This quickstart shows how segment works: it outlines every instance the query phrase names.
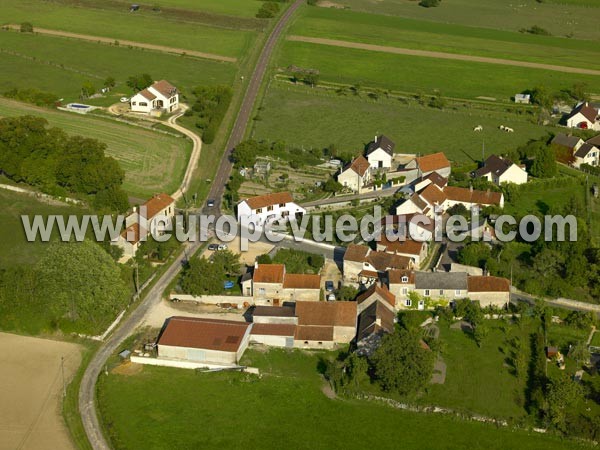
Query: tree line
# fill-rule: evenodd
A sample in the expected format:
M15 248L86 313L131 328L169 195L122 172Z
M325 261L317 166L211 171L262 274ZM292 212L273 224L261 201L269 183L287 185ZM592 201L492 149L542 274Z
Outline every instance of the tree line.
M62 129L48 127L48 123L44 118L28 116L0 118L0 172L14 181L26 183L52 195L66 196L74 194L88 197L95 208L102 210L124 212L129 206L127 196L122 187L125 174L115 159L105 155L106 144L94 139L78 136L69 136Z

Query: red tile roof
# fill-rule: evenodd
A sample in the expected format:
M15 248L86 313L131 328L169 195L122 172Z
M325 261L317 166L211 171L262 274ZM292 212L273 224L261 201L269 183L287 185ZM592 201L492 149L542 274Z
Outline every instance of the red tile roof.
M295 340L302 341L333 341L334 331L333 326L296 326Z
M151 87L162 94L165 97L169 98L173 96L177 93L177 88L175 87L165 80L161 80L156 82L151 86Z
M153 100L157 97L151 92L147 89L145 89L141 91L138 93L148 100L152 101Z
M152 219L154 217L161 211L167 207L175 202L175 201L172 197L165 193L161 193L156 195L143 204L140 209L140 214L148 220Z
M416 256L420 255L426 242L420 242L410 239L390 241L384 233L379 240L378 245L385 246L385 251L389 253L397 253L408 254Z
M320 289L320 283L321 277L317 274L285 274L284 282L283 287L287 289Z
M416 158L417 164L419 168L422 172L428 172L445 168L451 166L448 160L443 152L439 152L437 153Z
M285 275L285 264L259 264L257 268L255 268L253 276L253 281L256 283L283 283Z
M371 251L365 260L370 263L373 267L379 271L384 271L390 269L406 269L410 268L412 260L408 257L387 253L385 252Z
M390 284L414 284L415 282L415 275L414 271L410 270L389 270L388 273L388 280ZM402 281L402 279L405 275L408 279L408 281L404 283Z
M484 205L499 205L501 201L502 195L500 192L471 190L471 189L466 188L446 186L444 189L444 193L448 200Z
M436 172L432 172L423 178L423 180L428 180L439 187L443 188L443 187L447 185L448 181L448 179L443 177Z
M492 276L469 276L467 279L469 292L510 292L510 281L505 278L496 277Z
M357 306L356 302L340 301L324 302L296 301L296 313L299 325L314 326L356 326Z
M363 262L365 259L370 249L366 246L362 245L350 244L347 248L344 256L344 260L346 261Z
M395 306L395 297L388 289L385 285L381 287L378 283L374 283L370 288L360 294L356 299L357 304L361 304L372 296L376 294L381 298L386 301L392 306Z
M355 159L354 160L347 168L352 170L360 176L362 177L369 169L370 165L368 161L365 157L361 155Z
M588 102L584 102L579 105L575 108L572 111L567 117L568 119L580 113L590 122L594 123L598 116L598 112L594 107L589 106Z
M182 317L173 317L169 319L166 327L159 338L158 345L194 348L214 350L228 352L237 352L248 328L253 324L249 323L234 321L213 319Z
M431 205L439 205L443 203L446 199L443 191L437 185L432 183L427 186L419 195L424 199Z
M140 241L141 235L142 232L148 236L148 232L136 222L131 225L124 230L120 235L129 242L134 244ZM128 233L131 231L133 235L133 239L128 239Z
M255 210L260 208L293 202L293 196L288 192L280 192L278 193L272 193L254 197L248 198L246 201L252 210Z
M295 335L296 325L290 324L277 324L255 323L251 331L251 335L260 335L283 336L287 336L292 337Z

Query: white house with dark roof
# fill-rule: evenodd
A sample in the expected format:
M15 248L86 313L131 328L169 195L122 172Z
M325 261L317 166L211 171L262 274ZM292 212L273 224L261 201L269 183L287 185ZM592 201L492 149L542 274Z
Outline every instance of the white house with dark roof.
M179 97L177 88L165 80L160 80L143 90L134 95L130 100L131 111L149 114L158 114L163 112L170 113L179 108Z
M306 213L305 209L294 202L292 195L288 192L278 192L249 198L242 201L237 205L237 214L238 222L243 217L253 217L257 220L257 225L261 226L266 222L272 220L285 221L296 220L297 217Z
M573 165L574 167L579 168L582 164L586 164L594 166L598 166L599 163L600 151L596 146L586 142L579 147L573 154L574 158Z
M337 177L337 181L345 187L350 189L355 192L360 193L368 186L371 180L370 162L362 155L355 159L345 167Z
M581 102L575 107L567 117L566 120L567 127L572 128L586 129L600 131L600 119L598 110L594 107L590 106L588 102Z
M368 145L367 149L366 156L371 168L376 169L390 169L392 166L392 161L394 153L395 143L382 134L381 136L375 136L375 139Z
M510 160L496 155L492 155L486 159L482 167L476 170L472 174L474 178L483 178L499 186L503 183L523 184L528 182L528 174L524 168L514 163Z

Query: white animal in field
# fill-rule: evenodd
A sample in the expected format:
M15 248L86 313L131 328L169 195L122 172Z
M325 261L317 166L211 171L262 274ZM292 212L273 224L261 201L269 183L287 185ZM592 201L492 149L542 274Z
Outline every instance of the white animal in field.
M474 127L473 131L475 132L479 132L483 131L483 126L481 125L477 125L479 126Z
M504 130L506 132L511 133L515 132L513 131L515 130L509 127L505 127Z
M504 125L500 125L499 128L500 130L504 131L506 127Z

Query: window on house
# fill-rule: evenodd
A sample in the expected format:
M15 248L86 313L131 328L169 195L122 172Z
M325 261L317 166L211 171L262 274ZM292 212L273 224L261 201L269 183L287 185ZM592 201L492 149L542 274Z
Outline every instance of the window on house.
M412 305L412 301L410 299L406 299L405 302L405 306L407 307L411 307Z
M266 293L266 289L264 288L259 288L259 294L261 295L265 295Z
M408 282L408 278L407 276L403 276L401 279L402 283L406 283Z
M259 208L255 211L259 214L262 213L262 208Z
M444 295L444 290L442 289L439 290L439 295L442 296Z
M136 104L135 100L133 103L132 101L132 105L135 106Z
M286 205L286 203L280 203L279 206L281 208L285 207Z
M429 297L430 295L430 291L429 289L425 289L424 294L425 296Z
M321 345L324 343L320 341L319 340L318 344Z
M406 288L402 288L402 295L407 295L408 291L408 289Z
M462 290L459 289L455 290L455 294L456 296L460 296L461 295L461 291Z
M274 207L272 206L268 206L267 209L267 211L273 211Z
M304 344L307 345L308 345L308 341L304 341Z
M139 102L139 106L148 106L147 102Z

